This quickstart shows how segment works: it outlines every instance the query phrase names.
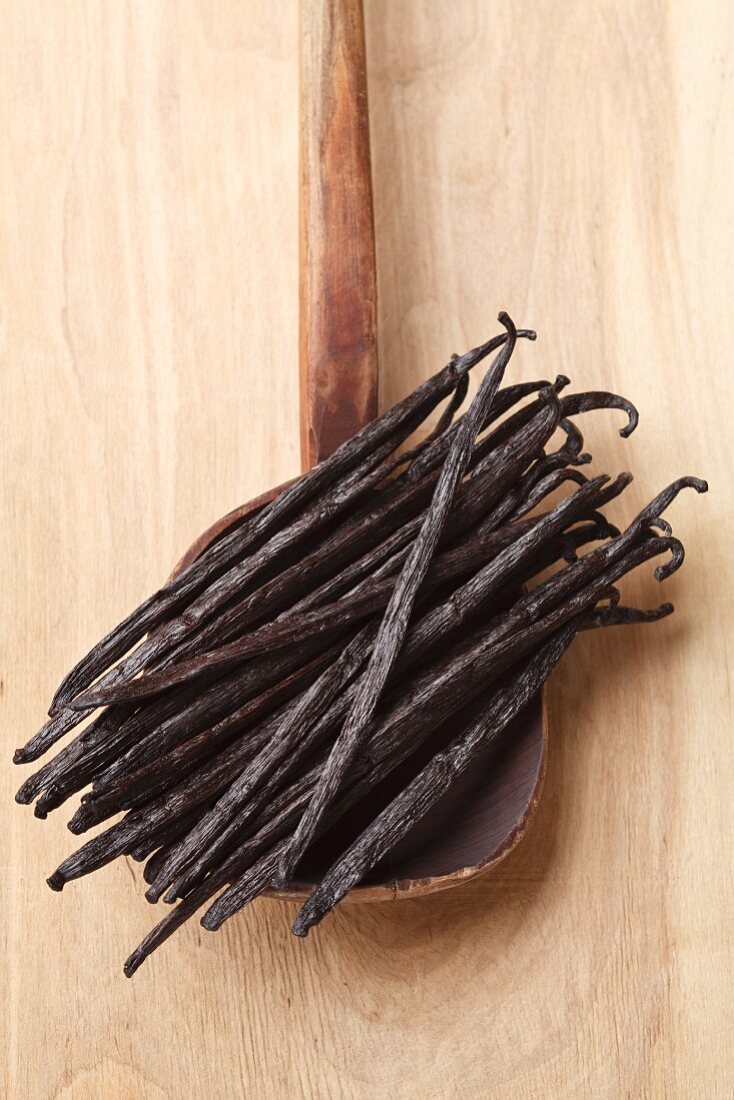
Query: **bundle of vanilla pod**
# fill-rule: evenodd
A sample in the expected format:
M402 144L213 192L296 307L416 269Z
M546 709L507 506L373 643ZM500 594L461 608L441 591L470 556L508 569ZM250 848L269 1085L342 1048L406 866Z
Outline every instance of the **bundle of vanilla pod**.
M293 931L303 936L402 839L481 753L512 729L512 720L540 688L577 633L591 628L656 621L673 611L668 602L650 611L623 605L616 583L631 569L656 557L659 582L681 566L684 550L662 514L683 486L705 492L705 481L683 477L664 490L620 533L601 510L624 491L632 475L587 477L581 470L590 460L575 418L591 409L612 408L625 413L624 437L635 429L638 413L627 399L608 392L567 392L568 378L502 386L517 340L535 337L500 313L504 333L450 363L264 506L242 519L100 641L60 683L44 726L15 756L16 763L29 764L66 737L63 748L23 783L16 797L42 818L77 794L81 799L68 825L74 835L115 819L63 862L47 881L55 890L124 854L145 862L146 898L175 904L124 964L128 975L185 920L204 906L201 924L212 931L266 889L298 881L299 866L318 837L379 790L399 765L411 760L444 725L450 732L396 796L393 784L371 819L325 873L298 914ZM465 412L469 371L493 352L497 353ZM444 402L435 430L421 438L421 425Z

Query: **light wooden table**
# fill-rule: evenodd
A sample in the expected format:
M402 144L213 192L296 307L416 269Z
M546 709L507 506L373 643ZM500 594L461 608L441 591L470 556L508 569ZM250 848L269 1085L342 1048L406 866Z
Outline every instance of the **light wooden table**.
M304 943L288 935L294 907L259 901L214 937L191 922L128 983L120 962L158 916L143 900L138 872L123 861L55 896L43 881L73 843L58 815L41 825L11 801L22 772L8 765L12 750L40 724L54 685L83 650L157 583L196 533L223 511L297 471L297 17L295 0L88 0L6 0L0 7L0 334L2 361L2 875L2 1065L7 1097L63 1098L725 1097L732 1096L732 884L731 557L734 253L734 8L725 0L369 1L367 19L380 292L381 402L392 402L446 359L493 332L500 307L539 329L540 341L517 354L521 377L568 373L579 388L615 387L639 403L641 429L624 444L612 414L589 417L585 425L598 470L633 467L638 479L616 512L623 518L678 473L707 475L713 492L679 499L670 515L689 548L689 562L668 586L679 612L659 628L583 638L553 680L550 767L542 810L525 844L490 877L428 900L341 910ZM648 603L661 596L645 570L626 589Z

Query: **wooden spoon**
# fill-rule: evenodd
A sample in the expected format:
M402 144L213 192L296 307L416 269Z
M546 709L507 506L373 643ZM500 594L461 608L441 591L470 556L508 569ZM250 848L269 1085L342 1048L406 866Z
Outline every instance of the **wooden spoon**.
M301 0L300 141L300 321L301 449L303 469L323 459L377 414L376 280L363 13L361 0ZM487 870L510 852L523 836L538 805L545 771L547 738L544 703L538 699L516 719L507 749L499 759L486 757L447 794L345 901L387 900L430 893L450 887ZM345 832L341 828L314 844L298 874L301 881L267 896L303 900L338 853ZM224 516L197 539L174 570L174 577L230 525L284 490L283 484ZM362 804L346 827L369 822L370 806Z

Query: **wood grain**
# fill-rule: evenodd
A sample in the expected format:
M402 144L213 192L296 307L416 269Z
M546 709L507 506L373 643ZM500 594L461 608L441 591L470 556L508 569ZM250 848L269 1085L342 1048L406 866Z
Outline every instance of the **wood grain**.
M322 459L377 415L376 275L364 28L362 0L301 0L300 87L300 319L301 451L304 470Z
M632 467L637 476L619 518L679 472L703 473L712 483L709 498L679 498L670 515L688 546L688 562L667 587L678 613L659 628L582 638L552 681L549 770L541 809L525 842L489 876L434 898L344 909L303 943L288 935L294 906L261 900L214 937L192 923L128 983L121 977L121 959L156 919L125 862L54 896L42 880L73 842L61 819L38 823L11 801L21 771L8 765L13 748L38 726L55 683L83 649L157 583L207 523L299 470L297 288L297 9L292 2L7 0L0 8L0 330L2 554L2 909L2 1084L8 1097L486 1097L729 1097L732 1092L732 706L731 456L734 132L734 11L725 1L661 3L636 0L373 2L365 3L378 265L381 403L393 401L445 358L490 333L500 307L539 329L540 341L517 356L522 377L566 371L580 386L614 385L637 401L643 421L625 444L602 413L585 423L597 470ZM631 598L659 597L645 570L625 587Z

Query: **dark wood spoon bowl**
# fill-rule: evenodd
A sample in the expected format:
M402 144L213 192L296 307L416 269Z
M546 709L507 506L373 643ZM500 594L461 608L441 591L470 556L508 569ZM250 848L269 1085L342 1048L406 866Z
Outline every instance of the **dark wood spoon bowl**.
M376 275L372 203L365 47L361 0L301 0L300 181L300 314L301 446L304 469L319 461L377 415ZM508 729L507 747L501 756L482 759L434 808L345 900L374 901L420 896L455 886L491 868L522 840L539 802L546 766L546 721L543 697L532 702ZM286 890L268 892L268 896L302 901L342 849L350 827L355 833L371 819L368 799L339 822L338 834L327 834L312 846L298 871L298 880ZM233 524L286 488L281 485L220 519L198 538L175 568L174 576ZM396 792L410 777L400 768L395 774ZM437 732L440 739L459 732L455 725ZM390 796L386 784L374 793L378 799ZM372 817L381 803L372 801Z

